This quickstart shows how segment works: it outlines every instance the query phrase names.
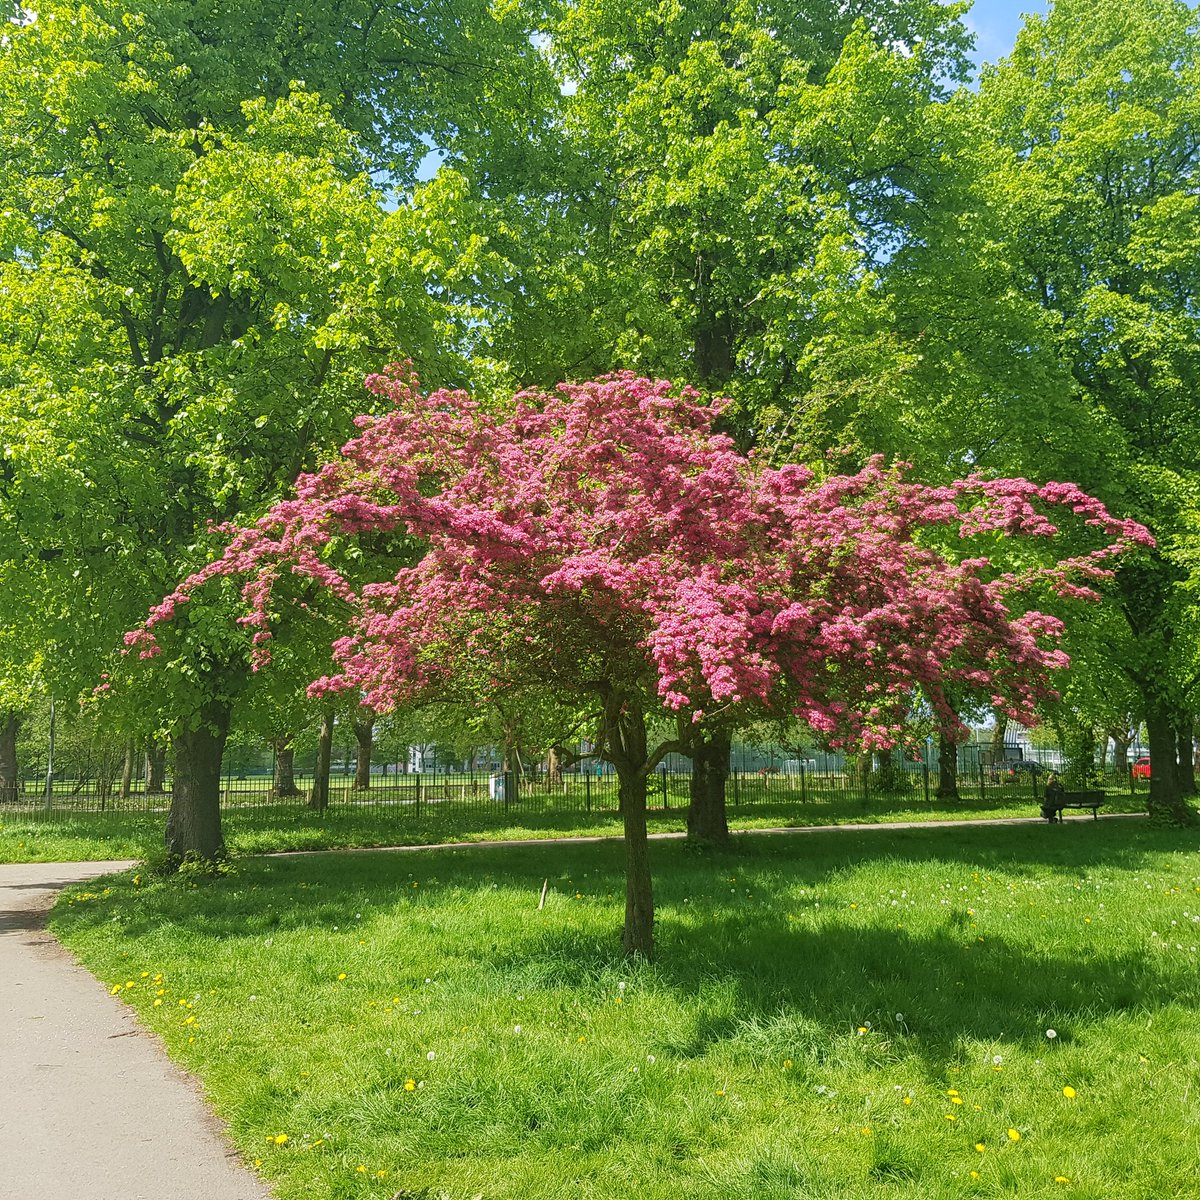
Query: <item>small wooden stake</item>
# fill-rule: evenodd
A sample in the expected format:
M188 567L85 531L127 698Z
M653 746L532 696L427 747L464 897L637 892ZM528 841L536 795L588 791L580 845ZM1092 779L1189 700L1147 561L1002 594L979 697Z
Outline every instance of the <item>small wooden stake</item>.
M544 882L541 891L538 907L539 911L543 910L548 890L548 877Z

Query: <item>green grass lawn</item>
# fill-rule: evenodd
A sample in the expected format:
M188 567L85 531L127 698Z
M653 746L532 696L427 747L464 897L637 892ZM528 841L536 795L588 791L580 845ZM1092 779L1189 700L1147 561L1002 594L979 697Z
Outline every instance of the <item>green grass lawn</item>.
M504 808L426 806L418 816L411 808L333 807L323 819L299 805L260 805L227 809L223 816L226 840L232 854L261 853L276 850L357 848L393 845L427 845L445 841L478 841L584 835L621 836L621 822L616 812L557 812L532 804ZM34 810L24 814L0 813L0 863L98 860L155 857L162 848L164 812L56 812L48 814ZM839 824L1037 816L1037 810L1026 788L991 790L985 800L968 792L960 803L925 802L912 796L874 797L865 805L857 799L820 799L803 805L794 796L729 805L731 825L738 829ZM670 812L652 811L649 824L654 831L682 830L685 824L684 797L674 796ZM1145 812L1145 797L1112 794L1107 811Z
M55 909L53 929L201 1081L248 1159L282 1198L760 1200L1022 1196L1136 1200L1195 1195L1200 1146L1200 835L1124 821L853 832L741 839L736 856L697 857L675 842L653 846L659 914L655 963L628 965L618 954L623 881L619 845L545 846L238 860L224 877L161 879L143 871L73 889Z

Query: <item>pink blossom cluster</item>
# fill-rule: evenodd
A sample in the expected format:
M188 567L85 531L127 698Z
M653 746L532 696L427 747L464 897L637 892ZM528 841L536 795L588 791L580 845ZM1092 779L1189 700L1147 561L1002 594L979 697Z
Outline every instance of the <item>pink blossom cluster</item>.
M279 503L253 527L234 531L224 555L184 582L126 641L144 655L154 652L154 629L203 584L219 576L241 578L258 665L269 659L272 595L286 572L314 582L350 606L350 626L332 648L339 673L312 684L313 693L352 688L379 711L466 679L480 696L534 679L570 691L605 688L637 692L695 721L734 708L797 715L834 742L882 748L896 743L915 692L926 695L944 729L960 728L947 694L967 689L1026 722L1050 691L1049 672L1066 665L1057 618L1018 602L1030 589L1050 585L1065 597L1092 598L1114 555L1151 540L1143 527L1116 518L1072 484L969 478L941 487L924 486L875 459L854 475L821 478L804 465L769 466L713 429L720 407L703 404L693 392L628 374L516 396L510 413L495 417L460 391L422 392L404 364L368 379L367 388L393 402L384 416L358 418L359 433L329 466L299 479L295 498ZM402 532L425 548L418 563L359 589L332 566L331 539ZM1065 518L1101 544L1049 565L997 571L986 555L951 552L961 538L1052 538Z

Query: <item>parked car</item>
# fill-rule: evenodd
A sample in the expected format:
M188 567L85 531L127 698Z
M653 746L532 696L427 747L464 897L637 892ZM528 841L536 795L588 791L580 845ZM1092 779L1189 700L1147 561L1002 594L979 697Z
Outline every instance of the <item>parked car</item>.
M1130 768L1133 779L1151 779L1151 760L1147 755L1136 759Z
M1007 773L1010 781L1031 776L1035 778L1044 772L1043 766L1038 762L1029 760L1018 760L1009 763Z

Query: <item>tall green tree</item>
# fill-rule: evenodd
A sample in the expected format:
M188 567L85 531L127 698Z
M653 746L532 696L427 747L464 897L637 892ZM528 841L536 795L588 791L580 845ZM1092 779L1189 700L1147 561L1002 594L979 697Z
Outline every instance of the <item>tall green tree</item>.
M1151 810L1175 821L1190 818L1183 794L1196 701L1197 611L1187 585L1195 568L1179 550L1200 496L1200 317L1195 304L1200 272L1200 27L1195 10L1180 0L1057 0L1046 18L1030 17L1010 58L984 74L977 108L980 131L996 150L985 180L1022 295L1039 309L1042 334L1036 346L1053 358L1070 428L1088 431L1066 466L1072 478L1153 529L1158 548L1119 567L1116 584L1123 628L1110 641L1111 657L1137 695L1147 725L1152 761Z
M11 22L0 45L0 270L0 377L4 448L0 506L13 523L0 550L0 625L22 631L4 654L9 696L45 672L54 640L72 643L74 680L97 677L118 634L205 554L212 523L254 517L302 468L314 466L350 433L367 370L403 349L443 383L464 380L477 319L473 295L488 272L484 243L458 218L463 182L450 174L397 203L432 138L477 153L548 77L516 12L468 2L415 19L398 9L347 0L294 4L257 0L233 8L162 1L137 8L102 0L87 7L49 2ZM174 857L222 852L216 782L232 704L244 686L249 635L197 617L140 696L143 720L172 729L177 766L167 846Z

